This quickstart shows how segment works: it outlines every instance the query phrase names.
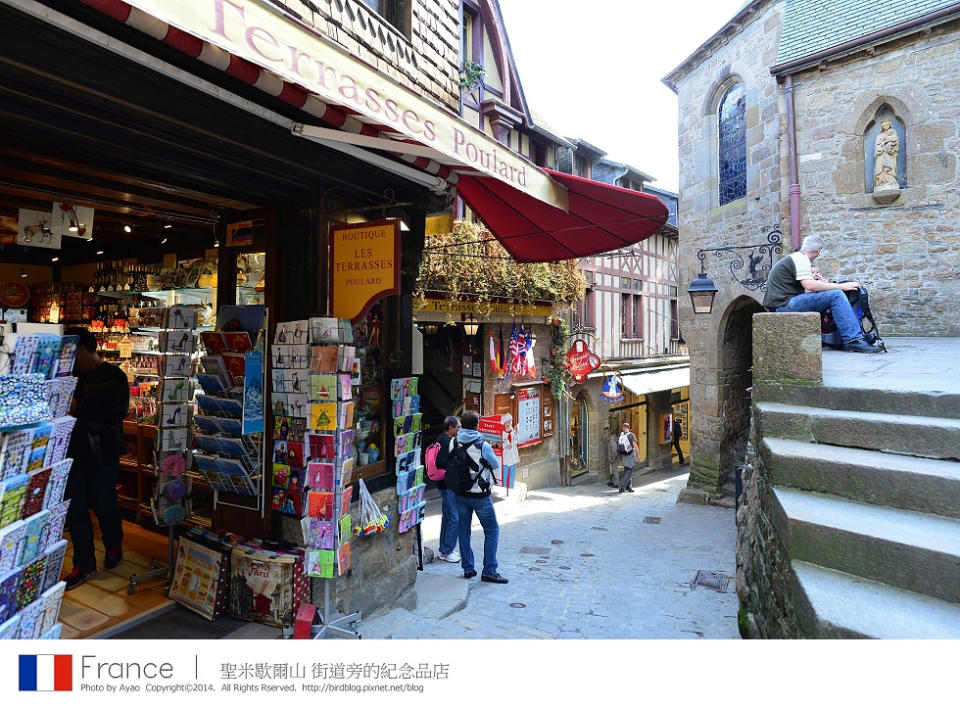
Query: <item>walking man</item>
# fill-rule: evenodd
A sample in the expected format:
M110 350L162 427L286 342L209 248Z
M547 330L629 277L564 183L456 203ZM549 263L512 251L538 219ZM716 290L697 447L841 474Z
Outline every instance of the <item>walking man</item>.
M505 584L509 581L498 573L497 551L499 538L499 527L491 497L493 474L500 464L490 445L483 440L477 429L480 418L478 412L467 410L461 416L461 427L455 439L450 445L450 453L447 460L447 474L452 483L460 486L454 488L459 525L459 540L461 563L465 578L470 579L477 575L474 564L474 556L471 546L471 526L473 514L477 516L484 533L484 548L481 581L490 583ZM455 480L464 480L462 484L454 483ZM455 471L451 480L451 470Z
M609 426L603 428L603 449L606 453L609 478L608 476L607 487L619 487L619 475L618 466L619 456L617 446L617 436L613 434Z
M439 542L438 559L452 563L457 563L461 561L461 556L456 550L459 534L458 516L454 492L448 488L445 479L435 481L441 496L442 508L442 515ZM437 453L436 464L439 469L446 469L451 443L456 437L461 425L460 420L455 416L449 416L444 419L442 432L438 438L439 449Z
M121 543L123 532L116 488L120 453L125 448L122 425L129 408L129 387L126 375L116 366L101 359L97 352L97 340L89 330L79 327L66 328L65 335L79 336L74 372L78 379L71 413L77 418L67 454L74 459L65 494L71 499L67 515L67 524L73 543L73 569L66 578L67 590L75 588L85 582L97 572L93 533L89 510L93 509L98 519L105 547L104 568L115 568L122 559Z
M633 470L639 458L639 454L636 435L631 432L630 423L624 422L621 428L621 433L618 439L618 446L621 464L623 465L623 473L620 479L619 486L619 493L629 492L630 493L634 492L631 483Z
M674 414L673 419L672 429L673 447L676 451L679 458L679 465L684 465L684 456L680 446L680 442L682 437L682 424L679 418Z

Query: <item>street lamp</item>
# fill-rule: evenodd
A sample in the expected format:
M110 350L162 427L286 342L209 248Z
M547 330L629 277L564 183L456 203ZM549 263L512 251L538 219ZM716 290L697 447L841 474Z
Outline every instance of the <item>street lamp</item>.
M471 337L476 335L479 327L479 323L475 317L471 314L463 315L462 323L465 334Z
M692 281L687 291L690 295L693 309L695 314L711 314L715 296L718 290L713 281L707 275L703 262L701 260L701 271L698 277Z

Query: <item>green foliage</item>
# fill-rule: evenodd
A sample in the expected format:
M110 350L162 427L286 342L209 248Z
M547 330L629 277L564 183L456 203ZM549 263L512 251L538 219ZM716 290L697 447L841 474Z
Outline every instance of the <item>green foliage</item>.
M560 320L559 326L554 328L551 344L551 357L550 368L545 375L549 381L554 398L559 401L567 396L567 370L562 366L564 359L564 349L569 332L569 328L566 320Z
M482 65L474 61L466 60L460 72L460 80L459 85L462 90L470 91L482 81L485 75L485 70Z
M529 264L515 262L482 225L463 221L455 221L452 233L427 237L414 296L421 306L427 293L436 293L450 300L463 300L479 303L479 320L489 316L492 302L507 302L517 304L527 304L535 302L573 303L584 296L586 282L574 261Z

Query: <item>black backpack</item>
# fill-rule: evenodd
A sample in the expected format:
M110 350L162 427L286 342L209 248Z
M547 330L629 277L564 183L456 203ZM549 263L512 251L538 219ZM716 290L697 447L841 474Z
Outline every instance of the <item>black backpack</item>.
M862 336L868 344L875 345L882 351L886 351L883 341L879 334L876 322L870 308L868 291L862 285L858 290L844 291L850 303L855 316L860 323ZM821 329L822 345L834 349L842 349L843 345L840 335L831 311L828 310L821 315Z
M480 454L478 462L473 460L469 453L469 448L474 447L482 454L482 438L465 445L461 445L455 438L454 447L447 458L445 481L447 488L458 494L469 493L476 484L481 494L489 491L490 483L480 475L484 467L489 468L489 464Z

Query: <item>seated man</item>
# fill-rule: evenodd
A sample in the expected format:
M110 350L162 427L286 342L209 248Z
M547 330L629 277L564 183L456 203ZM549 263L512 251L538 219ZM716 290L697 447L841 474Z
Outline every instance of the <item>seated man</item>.
M858 290L861 285L855 281L833 283L815 278L812 272L812 262L820 255L825 241L820 237L811 235L804 238L800 250L777 262L769 273L763 305L768 309L780 312L824 312L831 309L842 340L844 350L865 353L881 352L878 348L867 343L863 338L861 326L851 307L847 297L842 291Z

